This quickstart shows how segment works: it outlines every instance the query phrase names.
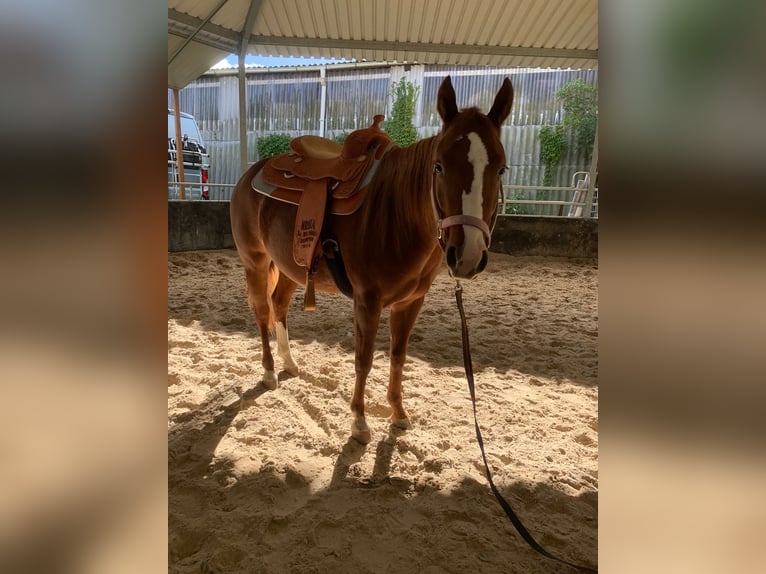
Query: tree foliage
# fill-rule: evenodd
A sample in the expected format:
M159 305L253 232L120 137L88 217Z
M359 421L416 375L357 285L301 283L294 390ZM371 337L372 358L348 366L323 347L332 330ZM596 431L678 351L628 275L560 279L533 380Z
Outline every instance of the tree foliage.
M560 160L564 149L564 129L562 125L558 125L554 127L547 125L541 128L539 135L541 144L540 151L540 158L545 166L543 181L543 186L552 186L553 182L553 169ZM543 192L544 196L547 197L547 192Z
M418 86L403 78L398 82L393 82L392 87L393 102L391 119L385 122L383 127L390 137L399 145L403 147L416 142L418 138L417 130L413 122L416 104L420 91Z
M587 158L592 153L596 134L598 111L598 96L596 88L588 85L578 79L569 82L555 92L555 96L563 101L563 106L565 114L563 118L563 125L572 130L575 136L575 140L579 148L584 150Z
M564 111L564 116L561 124L556 126L543 126L539 133L541 145L540 150L540 159L545 167L543 182L543 186L553 186L553 170L555 166L561 159L565 145L565 130L573 133L575 142L578 148L584 151L587 159L592 154L597 126L598 108L597 89L578 79L569 82L554 93L555 97L561 99ZM547 199L547 192L538 192L538 199Z

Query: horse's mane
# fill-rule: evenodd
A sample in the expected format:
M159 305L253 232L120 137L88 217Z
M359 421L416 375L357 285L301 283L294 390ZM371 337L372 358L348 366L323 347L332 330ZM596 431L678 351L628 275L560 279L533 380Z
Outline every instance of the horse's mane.
M424 232L436 238L436 226L431 197L433 152L438 136L419 141L407 147L391 149L386 155L373 182L371 182L367 200L369 204L363 222L365 233L371 233L380 238L383 244L395 249L414 246Z

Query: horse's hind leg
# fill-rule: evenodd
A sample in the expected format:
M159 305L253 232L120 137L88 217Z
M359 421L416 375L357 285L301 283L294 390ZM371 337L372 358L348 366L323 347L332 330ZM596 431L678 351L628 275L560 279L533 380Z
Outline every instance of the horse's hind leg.
M277 380L274 370L274 360L270 349L269 332L273 325L273 318L270 298L270 294L276 281L276 275L277 271L266 254L262 253L254 258L254 265L245 267L245 273L249 303L254 313L256 323L261 337L262 349L262 363L264 370L263 384L269 389L274 390L277 386Z
M350 408L355 416L352 426L352 437L365 445L371 441L371 434L364 415L365 408L364 393L367 378L372 366L374 346L381 312L380 298L375 295L366 296L355 293L354 298L355 326L355 369L356 375L355 386Z
M291 354L289 343L287 324L287 313L292 296L296 289L297 284L290 279L285 274L280 273L278 281L272 297L272 301L277 339L277 353L283 361L283 367L290 375L297 376L299 373L299 369Z
M402 400L402 376L403 368L406 358L408 342L410 334L424 301L422 297L414 301L392 306L390 317L390 374L387 398L392 410L391 421L393 425L405 429L411 428L411 424L407 413L403 407Z

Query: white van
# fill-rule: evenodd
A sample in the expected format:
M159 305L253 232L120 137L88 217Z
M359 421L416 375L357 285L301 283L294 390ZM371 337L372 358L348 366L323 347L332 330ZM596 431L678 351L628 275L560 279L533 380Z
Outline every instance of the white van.
M209 188L206 184L209 176L209 155L203 141L195 119L192 115L181 112L180 116L182 140L185 189L186 199L199 200L209 200ZM175 119L173 110L168 108L168 199L180 199L180 187L177 183L179 179L176 157L177 145L175 135Z

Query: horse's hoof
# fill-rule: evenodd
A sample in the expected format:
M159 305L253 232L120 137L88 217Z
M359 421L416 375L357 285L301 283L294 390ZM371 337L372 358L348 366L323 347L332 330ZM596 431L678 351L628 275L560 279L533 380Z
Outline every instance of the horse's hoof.
M356 419L352 425L352 429L351 434L353 438L362 444L367 444L371 442L371 433L369 428L364 418L360 417L361 418Z
M277 378L274 371L270 371L266 370L262 382L265 387L270 390L277 390Z
M371 443L371 433L369 429L363 430L358 430L352 429L352 436L355 440L364 445Z
M408 430L412 429L412 425L410 419L407 417L402 419L391 419L391 425L399 429L404 430Z
M295 363L289 364L285 363L283 366L284 369L289 375L294 377L299 375L299 368Z

